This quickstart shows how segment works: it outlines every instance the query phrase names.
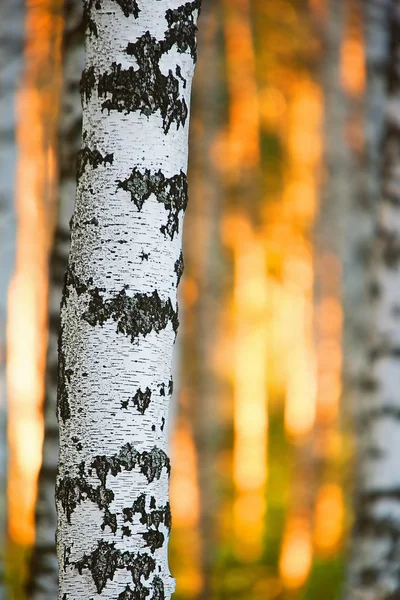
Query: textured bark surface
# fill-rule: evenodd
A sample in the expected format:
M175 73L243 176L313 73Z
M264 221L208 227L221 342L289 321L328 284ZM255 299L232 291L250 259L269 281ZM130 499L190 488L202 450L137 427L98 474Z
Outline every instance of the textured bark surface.
M7 420L5 378L6 333L6 311L8 287L14 265L16 220L14 204L16 157L17 151L15 138L16 116L16 94L21 71L23 58L25 3L21 0L3 0L0 4L0 598L4 598L2 556L4 548L6 529L6 476L7 454Z
M76 164L81 142L82 118L82 110L79 89L81 74L84 68L84 40L83 9L81 0L64 0L64 13L65 21L62 50L63 54L63 83L61 113L59 131L59 197L57 217L50 263L49 284L49 339L48 343L44 413L45 429L42 456L42 465L39 476L36 509L36 536L31 560L28 587L28 594L31 599L55 599L58 588L58 570L55 537L57 518L55 502L55 490L58 450L58 428L56 412L57 384L57 345L60 326L60 305L65 271L67 266L69 247L69 223L73 213L76 189Z
M400 212L399 172L400 166L400 1L391 2L371 2L369 17L376 20L369 23L370 33L375 25L378 29L375 46L369 46L376 57L381 57L375 65L375 71L368 73L382 100L387 88L382 144L377 144L369 150L375 175L380 171L380 191L371 180L370 187L376 190L377 212L377 228L370 250L372 257L368 290L372 304L371 338L365 349L365 370L360 385L361 404L358 410L358 474L356 491L355 520L352 538L352 551L348 577L348 597L379 600L400 598L400 496L399 429L400 403L398 386L400 329L400 304L399 297L400 275ZM389 65L385 59L386 31L390 31ZM371 98L371 109L379 110L378 103ZM375 133L372 139L377 138L380 125L374 125ZM376 81L377 76L384 77L386 83ZM385 26L390 19L390 28Z
M182 269L181 248L182 221L187 199L186 168L191 83L196 55L196 23L201 1L183 3L172 0L90 0L85 4L86 42L86 66L81 83L83 102L83 140L78 163L77 201L71 227L71 250L62 301L59 363L58 417L60 428L60 452L56 494L58 518L59 599L94 598L168 600L175 586L168 567L167 548L170 526L168 487L170 465L167 453L168 400L172 392L171 372L172 350L178 324L176 290Z

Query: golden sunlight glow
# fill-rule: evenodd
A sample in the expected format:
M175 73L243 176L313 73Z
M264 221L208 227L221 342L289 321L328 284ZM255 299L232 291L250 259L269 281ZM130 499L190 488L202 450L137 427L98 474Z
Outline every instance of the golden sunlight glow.
M340 72L341 84L344 90L350 95L357 96L361 94L365 88L364 45L361 38L360 29L358 28L350 32L341 45L341 57Z
M288 588L296 588L300 587L305 583L310 571L312 560L312 545L309 519L305 517L293 516L288 521L284 535L279 563L279 572L284 585Z
M182 416L178 421L174 430L172 441L171 461L172 467L170 489L170 502L175 536L184 536L184 548L190 548L190 552L182 552L179 562L179 570L177 574L178 590L189 598L196 597L202 586L202 579L199 567L200 561L199 517L199 494L197 476L196 451L191 430L188 422Z
M227 75L229 96L229 130L226 142L226 161L228 161L232 177L238 177L242 168L254 168L259 162L260 155L259 146L259 128L260 130L258 95L255 73L255 61L254 50L250 20L250 5L249 0L224 0L224 28L226 47Z
M315 514L315 526L314 535L315 547L320 553L325 555L336 551L341 539L343 530L344 510L344 502L342 489L336 484L325 484L319 489L316 501Z
M236 553L248 560L252 560L259 556L262 549L262 519L265 509L265 486L267 475L267 340L266 320L267 300L267 270L265 245L252 230L250 224L243 221L241 235L237 237L234 250L235 272L234 292L235 306L236 332L234 374L234 430L233 477L237 493L234 512L234 529ZM250 512L239 510L242 506L253 507ZM254 525L249 527L248 520Z
M289 224L286 243L286 257L284 261L284 283L288 295L286 319L291 335L286 358L287 379L285 413L285 429L292 438L307 436L311 431L315 422L317 385L313 325L313 259L311 246L307 239L310 227L314 220L317 206L318 172L322 154L321 133L323 99L320 88L308 78L298 80L293 86L291 100L288 105L287 141L288 161L285 186L283 196Z

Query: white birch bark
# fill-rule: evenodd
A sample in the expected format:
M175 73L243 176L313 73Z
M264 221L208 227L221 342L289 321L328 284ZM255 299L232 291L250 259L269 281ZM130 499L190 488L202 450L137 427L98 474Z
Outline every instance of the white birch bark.
M170 523L168 488L170 465L167 453L168 400L172 390L171 372L172 350L178 324L176 289L182 271L181 240L183 215L186 205L187 146L191 82L196 54L196 24L200 1L184 2L177 0L89 0L85 3L86 41L86 68L82 79L83 111L83 141L78 163L77 201L71 228L71 250L62 302L59 359L58 415L60 428L60 452L56 494L58 517L59 599L70 600L94 598L168 600L175 587L169 571L167 551Z
M81 143L82 111L79 89L81 74L84 68L84 41L83 8L81 0L64 0L64 18L65 22L62 49L62 59L63 81L59 133L59 191L58 210L49 270L49 335L47 357L44 410L44 424L45 428L42 455L42 463L38 483L38 493L35 512L36 526L35 542L31 559L28 595L31 600L55 599L58 588L58 570L55 539L57 520L55 501L55 490L58 450L58 427L56 413L57 383L57 347L60 324L60 306L64 276L67 267L69 247L69 223L73 213L76 189L76 162Z
M348 577L348 599L388 600L400 597L400 468L399 464L400 440L399 430L400 416L399 373L400 339L400 213L400 191L400 1L389 2L369 2L369 17L376 21L368 24L372 33L375 26L375 46L370 42L368 57L372 52L381 59L375 64L375 72L367 71L378 96L370 99L370 120L374 109L379 112L378 98L386 99L382 143L371 146L372 173L379 176L379 189L372 179L369 190L374 190L377 212L377 228L369 250L372 257L368 290L372 304L370 318L371 337L364 354L364 374L360 386L361 403L358 409L357 431L358 453L358 469L356 487L355 520L352 537L351 556ZM388 31L391 37L388 64L385 56ZM374 133L369 143L377 142L378 133ZM379 130L375 122L369 131ZM377 76L384 80L376 84Z
M17 150L15 137L16 119L16 94L20 76L23 58L25 3L21 0L1 0L0 5L0 599L4 596L3 579L3 554L6 536L6 506L7 502L6 487L7 455L7 421L5 367L6 347L6 312L8 288L14 266L15 250L16 219L14 198L15 194L16 160Z

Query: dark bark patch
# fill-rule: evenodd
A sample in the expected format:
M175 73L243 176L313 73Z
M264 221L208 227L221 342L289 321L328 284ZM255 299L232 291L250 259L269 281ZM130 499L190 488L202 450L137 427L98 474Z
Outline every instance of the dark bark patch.
M144 415L145 411L146 411L150 404L151 398L151 390L147 387L143 393L141 389L137 391L132 400L134 405L135 405L140 414Z
M112 490L107 489L104 482L101 486L93 487L86 480L83 473L78 477L71 477L67 476L58 480L56 488L56 497L60 502L69 523L71 523L71 517L77 506L82 502L86 500L90 500L98 506L100 510L104 511L104 517L102 527L103 531L107 525L114 534L117 529L117 525L116 516L108 510L108 506L114 498Z
M94 169L97 169L101 165L106 166L106 164L113 164L114 157L113 153L109 153L104 156L97 150L91 150L88 146L84 146L78 153L77 162L77 180L79 181L85 171L88 164Z
M377 381L373 376L366 374L365 374L359 378L359 389L363 392L367 393L371 393L376 392L379 386Z
M182 250L180 254L180 255L174 266L174 270L177 276L177 287L179 284L183 273L184 267L183 255Z
M64 422L70 418L71 414L69 401L68 384L70 383L73 370L66 368L66 360L63 348L63 337L64 329L62 325L60 325L58 344L58 370L57 393L57 413L58 419L60 419ZM66 283L64 283L64 287L63 298L65 298L66 290Z
M201 0L196 0L192 2L187 2L181 6L175 9L168 9L166 13L166 18L169 27L165 34L165 50L170 50L175 44L181 53L189 51L195 63L197 56L197 49L196 36L197 30L195 12L199 13L201 6Z
M162 547L164 542L164 534L159 531L160 524L164 524L169 531L171 527L171 512L169 502L165 506L155 509L155 500L153 496L150 503L150 510L146 511L146 496L143 494L137 498L132 507L123 508L124 521L133 523L134 515L140 514L140 523L146 526L147 531L141 534L147 546L153 552L157 549Z
M168 457L163 450L155 447L149 452L148 451L138 452L131 444L127 443L121 449L118 454L108 457L103 455L96 457L92 463L92 467L96 470L97 475L104 487L105 485L107 476L110 472L114 477L123 470L130 471L136 467L139 467L140 471L144 474L149 483L160 478L164 467L169 475L170 469L170 462Z
M92 92L96 84L96 79L94 67L93 66L87 68L83 71L80 83L80 88L81 98L87 102L91 98Z
M81 575L85 569L89 570L98 593L102 592L108 581L112 581L117 571L122 569L128 570L131 574L135 587L133 598L138 599L146 598L148 591L144 587L141 578L148 580L151 574L155 569L155 561L150 555L137 553L137 554L127 551L122 551L115 548L115 544L103 541L99 541L96 549L92 552L73 564ZM131 596L125 596L126 599Z
M172 239L179 230L179 219L180 213L185 211L187 204L188 188L186 175L182 171L178 174L170 178L165 177L161 170L152 174L148 168L143 173L139 169L134 168L131 174L126 180L118 182L118 189L122 189L130 193L132 201L140 212L145 202L152 194L156 197L157 201L163 205L168 214L167 223L160 228L161 232Z
M117 333L121 333L131 338L132 342L141 335L145 336L154 331L158 333L167 327L170 322L176 334L178 326L178 318L177 311L173 309L171 300L161 300L156 290L151 294L136 293L133 297L128 296L125 289L120 292L110 299L104 300L98 288L91 288L90 293L90 298L88 306L82 318L93 326L102 325L111 318L117 323Z
M102 8L102 0L84 0L84 11L83 18L85 27L87 31L97 37L98 33L97 27L95 21L92 16L92 12L94 9L99 10ZM112 0L119 5L125 17L133 16L134 18L138 18L140 10L137 3L137 0Z
M137 467L145 476L150 484L155 479L159 479L164 468L170 473L170 462L164 451L155 447L150 452L146 451L141 453L135 450L130 444L125 444L118 454L110 457L102 456L96 457L90 465L95 470L100 483L99 487L90 485L86 479L84 462L81 465L78 477L67 476L58 480L56 488L56 498L60 502L69 523L71 523L71 517L77 506L85 500L89 500L96 504L103 513L102 529L109 527L114 535L117 530L117 522L116 515L111 512L108 507L114 498L114 493L107 486L107 477L110 472L114 477L123 470L130 471ZM169 528L171 521L169 503L166 507L148 513L142 512L142 497L139 498L131 509L124 509L124 518L126 522L132 519L128 518L136 512L142 513L142 519L146 518L149 527L158 527L162 521Z
M137 293L131 297L127 295L127 286L108 300L101 295L104 289L95 287L91 277L85 283L76 275L74 265L69 263L66 276L65 291L63 295L63 302L65 303L72 288L79 295L88 294L89 300L86 311L82 314L82 318L92 326L102 325L110 319L117 323L117 332L130 337L132 342L141 335L145 336L154 331L158 333L167 327L168 323L172 324L173 332L177 332L179 323L177 310L174 310L170 299L162 300L156 290L151 294Z
M188 114L188 108L184 99L180 95L178 80L170 70L168 75L164 75L159 68L159 61L162 53L162 49L159 43L147 32L135 43L130 43L127 48L127 53L136 57L139 67L136 71L133 66L125 69L114 61L111 66L111 70L99 76L97 90L100 98L107 97L102 104L102 110L128 113L138 111L148 117L159 110L162 117L164 133L168 133L172 123L176 123L177 127L185 125Z
M147 547L150 549L153 554L157 548L158 549L162 547L164 543L164 534L157 530L150 530L141 534L145 542Z
M152 599L150 600L165 600L165 595L164 586L162 581L160 577L156 576L155 576L152 583L153 591Z

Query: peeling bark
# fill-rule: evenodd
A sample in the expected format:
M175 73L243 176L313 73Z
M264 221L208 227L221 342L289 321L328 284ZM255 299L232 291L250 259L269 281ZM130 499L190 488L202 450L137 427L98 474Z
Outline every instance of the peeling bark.
M49 278L49 333L45 387L44 416L45 428L42 455L42 464L39 476L35 515L36 525L36 537L31 559L27 592L30 600L55 600L58 588L58 570L55 537L57 522L54 491L56 479L58 448L58 430L56 410L57 386L57 344L60 326L60 304L70 242L69 225L75 203L77 156L80 148L82 124L82 111L79 90L80 76L84 66L84 34L82 0L65 0L64 5L65 27L63 37L62 52L63 88L59 132L59 192L58 211L50 261ZM77 172L84 161L94 161L93 156L82 155Z
M196 24L200 1L181 3L175 0L89 0L85 3L86 45L86 66L81 83L83 107L83 141L78 163L77 201L71 225L71 249L62 302L59 359L58 416L60 428L60 451L56 495L58 518L57 546L60 570L59 598L91 598L169 600L175 587L169 571L167 549L171 521L168 501L169 461L166 453L168 404L172 392L171 371L172 351L178 325L176 290L183 266L181 254L182 222L187 200L186 168L190 91L196 54Z

